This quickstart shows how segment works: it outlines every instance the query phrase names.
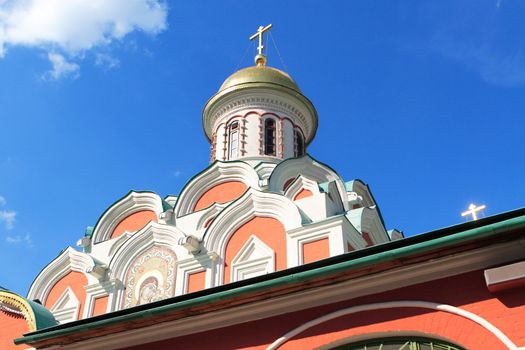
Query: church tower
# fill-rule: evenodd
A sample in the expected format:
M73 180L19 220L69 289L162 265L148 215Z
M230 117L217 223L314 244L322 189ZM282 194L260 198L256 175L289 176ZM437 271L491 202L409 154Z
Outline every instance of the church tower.
M303 156L306 152L306 147L314 138L318 122L317 111L309 99L303 95L296 82L286 73L280 70L266 65L267 60L264 54L263 33L272 27L270 25L265 28L261 27L251 39L259 38L258 54L255 58L255 66L239 70L226 79L216 94L209 99L204 108L203 115L204 130L211 144L211 161L248 160L261 160L277 162L284 159Z

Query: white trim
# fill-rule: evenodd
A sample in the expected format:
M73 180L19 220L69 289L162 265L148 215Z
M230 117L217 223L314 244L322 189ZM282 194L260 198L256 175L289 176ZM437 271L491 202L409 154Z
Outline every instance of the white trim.
M391 240L381 221L379 214L376 207L364 207L348 211L346 215L348 219L356 229L358 231L362 234L365 232L369 234L369 236L373 243L375 245L387 242Z
M356 197L361 197L361 205L366 207L370 207L376 205L376 204L372 196L369 188L367 184L358 179L346 182L347 185L351 182L352 186L347 192L348 195L353 197L352 193L355 193ZM347 187L345 184L345 188Z
M174 211L177 218L186 215L191 214L194 210L195 206L202 195L212 188L223 183L228 182L236 181L244 183L248 187L259 189L259 177L256 171L248 164L242 161L226 162L217 161L203 172L195 177L187 184L178 198Z
M317 182L306 177L302 175L298 175L296 178L288 187L284 192L284 196L285 196L294 202L296 196L304 189L310 191L313 195L320 194L319 187Z
M255 169L264 185L267 185L267 181L276 166L276 164L271 162L265 161L264 161L260 163L253 169Z
M41 300L44 305L49 293L55 284L67 274L71 271L82 272L90 283L95 283L99 281L98 279L100 270L100 266L96 266L95 262L91 256L85 253L79 252L71 247L67 247L63 252L43 269L35 279L28 293L28 298L32 300L37 299Z
M109 312L114 311L114 303L113 305L115 291L121 283L117 280L112 279L114 280L102 282L97 284L86 286L86 300L83 313L82 318L92 317L94 309L96 299L101 297L108 296L108 301L105 313Z
M333 256L345 253L346 249L345 244L348 235L355 230L345 216L338 216L329 218L325 220L306 225L293 230L288 231L287 240L287 259L288 267L298 266L303 264L303 244L325 238L329 239L329 256Z
M162 200L157 194L149 192L139 192L131 191L129 194L114 204L103 214L95 228L92 237L93 244L109 240L113 231L120 222L129 216L140 211L149 210L154 212L158 218L163 211Z
M248 278L270 273L275 271L275 252L257 237L253 234L247 241L234 258L231 263L231 282L239 281ZM251 256L255 253L256 257Z
M224 203L215 203L213 204L207 208L202 210L204 212L197 221L196 228L196 230L201 230L206 229L205 225L209 219L213 218L214 217L220 213L228 204Z
M68 286L50 309L57 321L61 324L78 320L80 307L80 302L78 298L72 289Z
M245 223L257 216L274 218L283 224L285 231L291 230L300 227L302 220L298 209L292 201L281 195L263 192L251 188L240 198L233 204L224 209L216 218L207 229L204 235L203 242L204 251L213 252L224 258L227 243L234 232ZM224 273L224 261L218 264L215 278L214 276L215 285L222 284Z
M213 106L208 111L206 120L203 121L207 135L212 135L211 130L214 130L218 124L237 114L255 110L264 111L264 114L269 113L288 117L306 133L305 146L314 138L314 122L317 117L314 110L310 110L305 101L287 92L283 92L269 89L265 87L252 87L230 92L214 102Z
M133 235L121 246L116 251L109 264L110 274L112 278L126 283L126 277L128 269L134 264L137 257L155 246L167 248L173 252L176 259L175 264L180 259L186 259L191 256L185 248L178 244L179 239L184 238L184 234L174 226L170 226L153 222L151 222L142 229ZM122 308L124 298L125 298L124 288L118 288L114 294L114 300L112 304L115 310ZM177 284L180 282L175 275L175 285L173 289L174 295L177 288Z
M176 290L175 294L178 295L186 294L188 290L189 275L195 273L204 271L206 273L205 278L205 284L204 288L208 288L213 285L213 271L217 258L216 254L208 254L202 255L193 256L188 259L178 261L177 272L177 276L182 276L176 283Z
M418 301L409 300L405 301L396 301L376 303L354 306L336 311L309 321L285 334L273 342L266 350L275 350L292 338L310 328L339 317L365 311L369 311L396 308L421 308L444 312L456 315L472 321L489 331L511 350L518 349L523 349L523 347L517 347L501 330L485 319L473 313L451 305L425 301Z
M343 195L346 197L346 190L344 184L339 175L327 167L316 161L307 154L304 157L287 159L283 161L276 166L269 179L269 190L276 193L283 193L283 186L289 179L294 178L299 174L320 184L322 183L335 181L340 197ZM344 198L340 198L345 210L349 210L346 198Z

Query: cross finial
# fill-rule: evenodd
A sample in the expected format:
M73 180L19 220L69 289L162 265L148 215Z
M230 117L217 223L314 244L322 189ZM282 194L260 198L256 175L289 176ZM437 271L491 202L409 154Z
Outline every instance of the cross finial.
M487 207L484 205L476 206L475 204L471 203L468 208L468 210L462 213L461 214L462 217L465 217L471 215L473 220L478 220L477 213L478 212L485 209Z
M266 63L266 56L264 55L263 34L265 32L272 28L272 24L270 24L265 27L261 26L260 25L256 33L254 34L249 38L251 41L257 38L258 38L259 43L258 44L257 50L258 48L258 53L255 58L255 63L259 66L264 66Z

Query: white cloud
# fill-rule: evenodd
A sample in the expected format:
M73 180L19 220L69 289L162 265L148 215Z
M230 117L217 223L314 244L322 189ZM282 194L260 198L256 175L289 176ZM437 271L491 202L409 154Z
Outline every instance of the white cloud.
M0 213L0 223L3 222L5 227L7 230L11 230L14 226L14 221L15 223L17 213L15 211L1 210Z
M22 46L42 49L49 53L48 57L53 64L51 75L60 74L60 70L55 70L56 65L52 58L60 53L63 59L61 68L69 72L74 69L70 60L75 59L82 59L82 54L86 51L106 46L117 40L121 40L128 34L134 31L140 31L154 35L166 29L167 7L163 0L0 0L0 57L5 56L7 48L15 46ZM63 56L69 57L67 61Z
M63 77L69 76L73 78L77 78L79 74L79 65L75 63L68 62L63 55L55 53L48 53L48 57L52 65L52 70L47 73L44 77L50 78L56 80L57 80Z
M176 170L173 172L173 176L176 177L180 177L178 176L182 175L182 171L178 170Z
M5 197L4 197L0 195L0 206L5 206L6 204L6 202Z
M26 234L25 236L18 235L14 236L7 236L5 240L6 243L11 244L16 244L25 243L27 246L32 247L33 247L33 243L32 238L30 234Z
M120 65L120 61L116 58L108 54L104 54L100 53L96 54L95 63L96 65L105 67L105 68L109 69L118 68Z

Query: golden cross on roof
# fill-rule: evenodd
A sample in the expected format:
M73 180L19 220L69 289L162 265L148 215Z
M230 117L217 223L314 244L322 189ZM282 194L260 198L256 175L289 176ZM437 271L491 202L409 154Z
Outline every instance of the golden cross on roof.
M486 207L485 205L477 206L475 204L471 203L468 208L468 210L462 213L461 214L462 217L465 217L471 215L473 220L478 220L477 213L478 212L485 209Z
M252 41L257 38L258 38L259 43L258 44L257 50L258 48L258 53L256 57L255 56L255 61L257 65L265 65L266 63L266 56L264 55L263 34L265 32L272 28L272 24L270 24L265 27L261 26L260 25L256 33L252 35L249 39Z

